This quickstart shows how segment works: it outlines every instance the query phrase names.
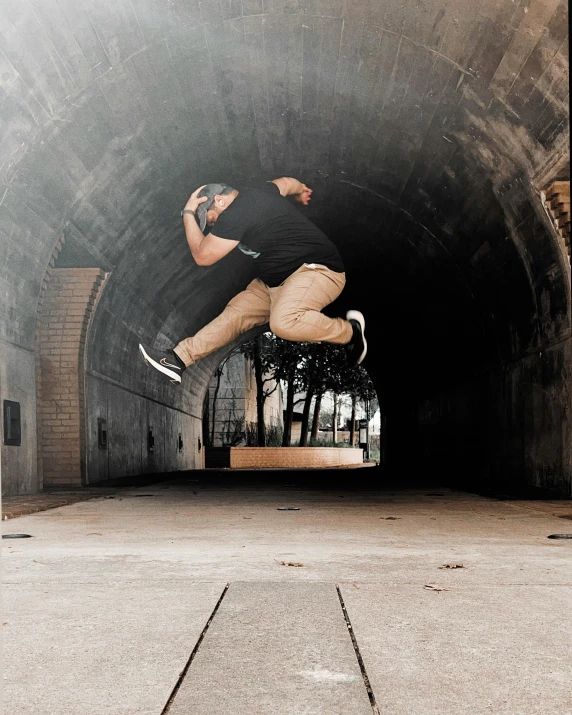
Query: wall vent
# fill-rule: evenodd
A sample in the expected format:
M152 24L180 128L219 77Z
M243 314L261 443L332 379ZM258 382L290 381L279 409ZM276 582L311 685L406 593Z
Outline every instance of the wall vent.
M98 446L102 449L107 449L107 424L106 420L102 418L98 418Z
M4 399L3 408L4 443L4 444L10 446L21 446L21 426L20 403Z

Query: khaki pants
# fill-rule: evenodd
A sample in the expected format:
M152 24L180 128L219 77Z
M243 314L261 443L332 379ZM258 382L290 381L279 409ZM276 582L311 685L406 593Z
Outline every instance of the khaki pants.
M246 289L232 299L221 314L193 336L182 341L173 350L188 366L225 345L252 328L269 322L271 331L280 337L290 341L305 342L327 342L345 344L350 342L353 332L350 322L340 318L331 318L321 313L321 309L331 303L341 292L345 284L345 273L335 272L320 264L304 264L284 281L281 285L271 288L259 279L253 280Z

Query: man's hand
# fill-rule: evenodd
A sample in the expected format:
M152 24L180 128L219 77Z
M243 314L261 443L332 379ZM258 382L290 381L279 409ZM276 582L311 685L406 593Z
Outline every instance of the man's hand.
M191 195L186 204L184 208L186 210L191 210L196 213L198 206L208 200L208 197L198 197L198 195L206 185L203 185L194 191Z
M276 184L282 196L293 196L295 200L304 205L308 205L313 190L309 188L304 184L298 180L291 177L282 177L271 181Z
M309 204L313 190L309 188L304 184L302 184L302 188L301 192L294 195L295 200L305 206Z

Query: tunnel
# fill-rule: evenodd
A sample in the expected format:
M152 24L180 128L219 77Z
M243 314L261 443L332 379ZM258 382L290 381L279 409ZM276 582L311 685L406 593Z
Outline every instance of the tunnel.
M421 475L437 474L441 482L472 490L528 491L565 497L572 494L570 362L570 260L566 241L546 206L546 188L569 180L567 3L562 0L16 0L4 0L0 17L1 138L0 191L1 278L0 375L4 429L2 449L3 494L16 495L69 485L90 485L140 474L200 469L204 463L201 436L202 407L208 384L225 351L214 353L189 369L181 386L159 384L136 354L139 341L167 349L208 323L249 280L249 260L236 250L211 268L196 265L186 245L180 212L193 189L206 183L222 181L239 188L255 181L292 175L314 189L311 204L302 209L336 244L346 267L347 287L325 313L338 316L355 307L365 314L370 348L364 366L373 379L387 423L386 463L369 473L405 484Z

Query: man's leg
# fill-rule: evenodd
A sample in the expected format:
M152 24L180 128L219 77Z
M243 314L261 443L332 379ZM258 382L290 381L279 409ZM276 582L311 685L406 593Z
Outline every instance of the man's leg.
M182 341L172 350L161 352L140 344L139 349L146 363L173 382L180 383L182 372L191 364L229 343L241 334L256 326L268 322L270 314L270 296L268 287L261 280L254 280L240 293L229 302L222 313L193 336Z
M327 342L346 344L350 342L353 333L351 323L341 318L331 318L320 311L339 296L345 284L345 274L334 272L324 266L317 264L309 264L315 268L304 265L287 278L285 282L278 287L270 289L271 301L270 328L277 335L285 339L294 341Z
M174 349L177 356L184 362L186 367L231 342L237 337L255 326L262 325L268 321L270 316L270 296L268 287L261 281L257 279L249 284L246 289L233 298L227 305L220 315L201 329L195 335L180 342Z
M290 276L282 285L270 289L271 305L270 328L277 335L288 340L305 342L327 342L348 345L348 361L352 364L360 364L368 351L364 335L365 322L362 314L357 311L348 311L347 320L340 318L330 318L320 311L337 298L345 285L345 274L332 271L321 264L311 264L303 266Z

